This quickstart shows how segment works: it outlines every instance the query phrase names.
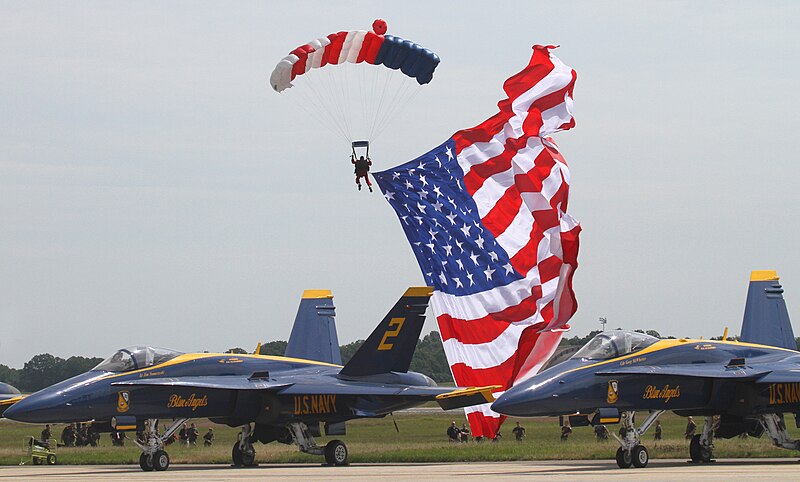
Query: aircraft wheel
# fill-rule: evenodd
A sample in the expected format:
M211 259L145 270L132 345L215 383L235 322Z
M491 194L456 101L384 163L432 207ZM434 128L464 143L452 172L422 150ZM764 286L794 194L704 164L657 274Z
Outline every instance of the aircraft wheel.
M624 450L621 446L617 451L616 456L616 461L619 467L624 469L624 468L630 468L633 462L633 459L631 451Z
M239 442L235 442L232 449L232 453L233 465L240 467L243 466L251 466L255 465L255 451L249 453L241 451L239 446Z
M702 461L702 448L700 442L700 435L694 435L690 442L689 449L690 459L694 462L698 462Z
M145 453L140 454L139 464L143 471L154 471L153 461L153 457L149 456Z
M713 454L711 449L707 447L701 446L701 461L704 462L711 462L712 458L713 458Z
M646 467L649 461L649 455L647 450L643 445L638 445L633 449L632 454L632 462L634 467L638 468L642 468Z
M233 465L238 467L244 465L243 460L242 453L239 447L239 443L238 441L234 443L232 450L232 457Z
M346 446L341 440L331 440L325 447L324 453L326 462L330 465L337 466L347 465L348 461L348 451Z
M56 463L56 457L54 454L50 454L47 458L47 464L51 465L55 465Z
M153 468L157 471L165 471L169 466L170 460L167 452L162 450L158 450L153 454L152 458L152 462Z

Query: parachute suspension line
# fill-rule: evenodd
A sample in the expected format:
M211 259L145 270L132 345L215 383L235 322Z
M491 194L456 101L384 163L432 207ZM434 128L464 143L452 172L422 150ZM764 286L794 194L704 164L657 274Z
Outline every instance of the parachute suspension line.
M327 73L328 81L323 83L328 89L328 98L323 100L329 99L341 120L343 127L347 134L348 142L352 142L352 134L349 116L346 108L347 104L342 83L334 74L332 69L322 69ZM346 64L340 66L340 69L346 67ZM338 74L343 74L343 71Z
M376 100L378 98L379 82L382 78L385 82L387 74L384 69L380 68L377 66L371 66L372 71L371 80L369 87L369 98L373 101L367 106L367 110L365 113L366 117L369 121L370 132L368 136L368 140L373 140L372 134L377 120L379 106ZM365 84L365 90L367 87Z
M351 110L351 99L349 93L351 90L346 87L350 85L349 72L349 63L345 62L343 66L344 82L338 83L339 91L341 93L342 105L345 123L352 142L353 138L352 120L354 119ZM331 75L329 69L329 74Z
M350 142L346 134L343 130L339 122L331 115L330 111L323 106L318 102L314 102L314 99L304 92L303 94L300 94L301 102L297 102L306 113L307 113L309 118L312 119L318 118L321 112L327 120L331 127L332 132L338 133L344 140Z
M398 78L397 82L400 84L396 89L392 89L395 94L389 104L388 110L384 112L381 118L374 127L374 138L380 136L385 129L390 125L392 120L395 119L397 114L403 110L420 91L422 87L412 79L408 78Z
M390 124L392 119L398 114L405 109L419 93L422 89L421 85L414 86L407 83L406 86L406 91L410 91L410 94L404 99L396 103L393 107L392 112L376 130L374 137L376 140Z
M382 110L386 96L387 90L391 81L391 75L384 82L382 91L380 96L380 100L377 108L376 113L380 113ZM372 131L370 134L370 138L372 138ZM373 123L373 131L374 127L375 123Z
M315 109L308 109L311 118L317 117L319 111L326 114L327 120L346 141L351 142L343 124L331 110L329 102L326 102L326 96L320 92L322 86L315 85L317 82L308 76L304 76L304 80L309 88L310 93L306 93L303 89L293 89L298 91L300 96L310 105ZM316 114L313 110L317 110Z
M366 98L367 100L366 85L367 87L366 72L367 68L361 68L357 69L360 76L359 89L361 101L361 112L360 119L367 119L368 112Z
M402 100L408 90L409 82L403 81L403 79L398 79L399 86L391 89L394 94L389 102L387 111L382 113L382 116L379 120L376 126L377 131L376 136L382 131L383 131L389 122L394 116L400 103L400 98Z

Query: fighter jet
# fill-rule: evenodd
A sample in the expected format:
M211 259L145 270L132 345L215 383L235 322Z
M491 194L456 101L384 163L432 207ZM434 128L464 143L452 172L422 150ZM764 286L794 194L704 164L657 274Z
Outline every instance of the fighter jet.
M752 271L748 292L740 341L727 341L727 327L721 341L685 339L660 339L641 333L618 330L602 332L592 339L569 360L547 370L508 390L492 404L493 411L512 416L568 416L572 426L582 426L623 422L624 436L619 437L612 431L620 446L615 456L620 468L646 467L650 458L641 438L660 415L669 409L679 415L704 417L705 422L701 432L692 437L689 448L690 459L696 462L709 462L713 456L713 437L730 438L744 433L760 437L765 431L776 446L800 451L800 441L790 438L784 422L784 414L795 414L795 422L800 428L800 358L776 271ZM638 428L634 421L635 411L649 411L649 415ZM719 416L718 426L714 427L714 416Z
M17 421L35 423L61 423L93 420L92 427L99 431L138 430L147 433L147 442L137 443L141 449L140 466L145 471L166 470L170 463L164 444L182 424L193 418L208 418L214 422L242 428L239 439L232 448L232 458L235 466L253 465L255 460L254 442L296 444L302 452L324 456L329 465L343 465L348 463L348 449L341 440L333 440L323 447L316 444L314 437L320 435L322 424L326 435L345 435L345 421L353 419L383 417L392 412L435 400L444 410L494 401L490 391L499 387L465 388L440 388L428 376L408 370L420 334L432 288L423 287L408 289L346 365L342 366L334 318L335 314L331 291L310 289L304 293L284 357L235 354L185 353L145 346L121 349L90 371L32 394L6 410L5 417ZM170 420L171 424L162 432L158 431L158 419Z
M0 382L0 417L2 417L6 409L20 400L24 397L19 390L12 386L6 383Z

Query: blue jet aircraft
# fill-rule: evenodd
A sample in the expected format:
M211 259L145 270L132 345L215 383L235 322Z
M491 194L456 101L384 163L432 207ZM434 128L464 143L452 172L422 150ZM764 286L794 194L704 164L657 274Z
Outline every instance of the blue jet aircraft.
M409 288L347 364L342 367L334 318L334 308L331 291L310 289L304 293L284 357L231 354L185 353L144 346L131 347L120 350L90 371L32 394L7 409L4 416L15 421L35 423L67 423L77 421L93 421L92 426L99 431L140 430L147 434L147 442L138 444L142 450L140 465L144 471L168 469L169 457L164 449L165 441L190 418L208 418L214 422L242 428L241 435L232 448L232 458L235 466L253 465L255 458L254 441L296 444L302 452L324 456L329 465L347 464L348 450L341 440L333 440L323 447L314 443L322 423L326 435L345 435L345 421L353 419L383 417L392 412L436 400L443 409L450 409L494 401L490 391L498 387L468 388L440 388L428 376L408 370L423 324L432 288ZM173 420L167 429L158 434L158 419Z
M660 339L640 333L617 330L600 333L567 361L544 371L505 392L492 406L493 410L511 416L568 416L572 425L581 426L623 422L623 437L611 433L620 443L615 459L620 467L645 467L650 456L640 439L662 413L670 409L680 416L702 416L705 420L702 432L691 438L689 451L692 462L706 462L712 459L713 437L731 438L744 433L759 437L766 431L776 446L794 450L800 449L800 441L791 439L784 423L784 414L795 414L795 423L800 428L800 358L776 271L753 271L748 292L740 341L726 341L727 329L722 341L681 339ZM634 416L637 411L649 410L649 415L639 427L635 427ZM714 416L719 416L718 426L714 427Z

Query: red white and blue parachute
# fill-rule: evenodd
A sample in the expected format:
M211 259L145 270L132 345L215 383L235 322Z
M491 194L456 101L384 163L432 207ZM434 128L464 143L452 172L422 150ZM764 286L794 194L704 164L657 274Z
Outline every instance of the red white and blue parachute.
M281 92L294 86L294 82L302 75L304 84L297 96L306 100L304 107L319 118L328 120L347 140L364 139L371 140L384 128L389 119L417 93L415 87L430 83L440 60L434 52L412 41L386 34L386 21L379 19L373 22L371 31L358 30L336 32L299 46L278 62L270 77L270 84L275 91ZM327 76L315 72L327 66ZM356 71L348 71L348 66L359 65ZM366 65L381 67L380 69L368 69Z
M429 83L440 60L436 54L416 43L391 35L385 35L386 23L378 18L373 24L373 31L356 30L333 33L298 47L278 63L271 75L270 82L274 90L280 92L293 86L291 82L298 76L305 74L312 70L329 65L336 65L346 63L363 63L381 65L394 70L399 70L407 76L412 77L421 85Z

